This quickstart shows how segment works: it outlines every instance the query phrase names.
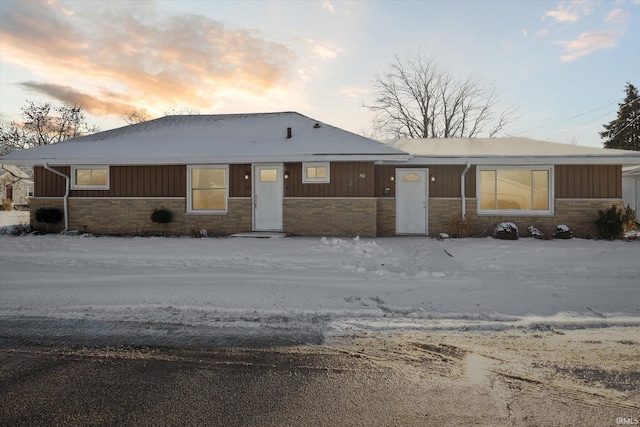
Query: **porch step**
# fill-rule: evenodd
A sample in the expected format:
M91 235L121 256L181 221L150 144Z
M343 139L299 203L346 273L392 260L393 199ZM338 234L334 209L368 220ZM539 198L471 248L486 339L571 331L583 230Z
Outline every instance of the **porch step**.
M256 238L283 238L287 236L286 233L280 232L246 232L244 233L240 233L232 234L231 237Z

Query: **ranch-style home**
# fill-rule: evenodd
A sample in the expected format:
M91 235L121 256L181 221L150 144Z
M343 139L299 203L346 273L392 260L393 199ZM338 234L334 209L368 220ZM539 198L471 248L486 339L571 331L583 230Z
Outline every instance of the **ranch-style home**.
M495 224L508 220L525 230L529 224L544 229L559 224L569 225L577 236L596 236L593 222L599 209L622 205L622 165L640 164L640 152L590 148L516 138L498 139L396 140L383 143L351 133L294 112L277 113L169 116L50 145L14 152L0 159L4 163L34 165L35 190L31 201L32 225L37 225L32 213L40 207L57 207L65 211L65 221L58 228L104 234L156 234L161 228L150 220L151 211L160 207L173 212L173 221L163 226L165 234L198 234L201 229L214 236L256 231L274 231L303 236L353 236L436 235L444 231L455 234L451 224L464 218L471 223L474 235L492 234Z

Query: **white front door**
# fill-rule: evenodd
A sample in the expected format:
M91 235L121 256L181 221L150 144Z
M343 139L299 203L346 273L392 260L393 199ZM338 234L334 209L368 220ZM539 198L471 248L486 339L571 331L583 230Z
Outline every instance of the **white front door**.
M255 231L281 231L283 227L283 164L277 164L275 165L253 165L253 227Z
M428 169L396 169L396 234L428 234L427 200L428 190Z

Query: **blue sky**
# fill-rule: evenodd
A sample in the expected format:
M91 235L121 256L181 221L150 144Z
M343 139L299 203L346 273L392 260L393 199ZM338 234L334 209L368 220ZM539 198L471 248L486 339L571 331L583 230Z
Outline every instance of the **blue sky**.
M0 4L0 119L19 120L20 108L26 100L80 103L88 113L88 121L104 130L125 125L120 114L133 109L146 109L152 117L187 108L205 114L277 111L295 111L354 132L370 129L372 114L362 106L369 102L374 74L385 71L394 58L422 54L460 78L475 77L496 88L504 107L516 107L518 115L501 136L517 136L599 147L601 126L615 117L627 81L640 86L640 0L612 1L237 1L21 1L3 0Z

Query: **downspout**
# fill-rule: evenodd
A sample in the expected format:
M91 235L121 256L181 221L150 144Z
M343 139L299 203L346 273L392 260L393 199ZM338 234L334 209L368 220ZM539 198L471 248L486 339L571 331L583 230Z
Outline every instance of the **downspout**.
M68 231L69 226L68 203L68 199L70 191L70 177L56 170L51 168L47 163L44 163L44 167L45 169L62 177L65 178L66 185L66 189L65 194L63 198L64 210L64 219L65 227L61 233L64 233Z
M466 174L470 168L470 162L467 162L466 166L461 175L461 189L462 211L462 219L464 222L466 215L466 206L465 185L465 178Z

